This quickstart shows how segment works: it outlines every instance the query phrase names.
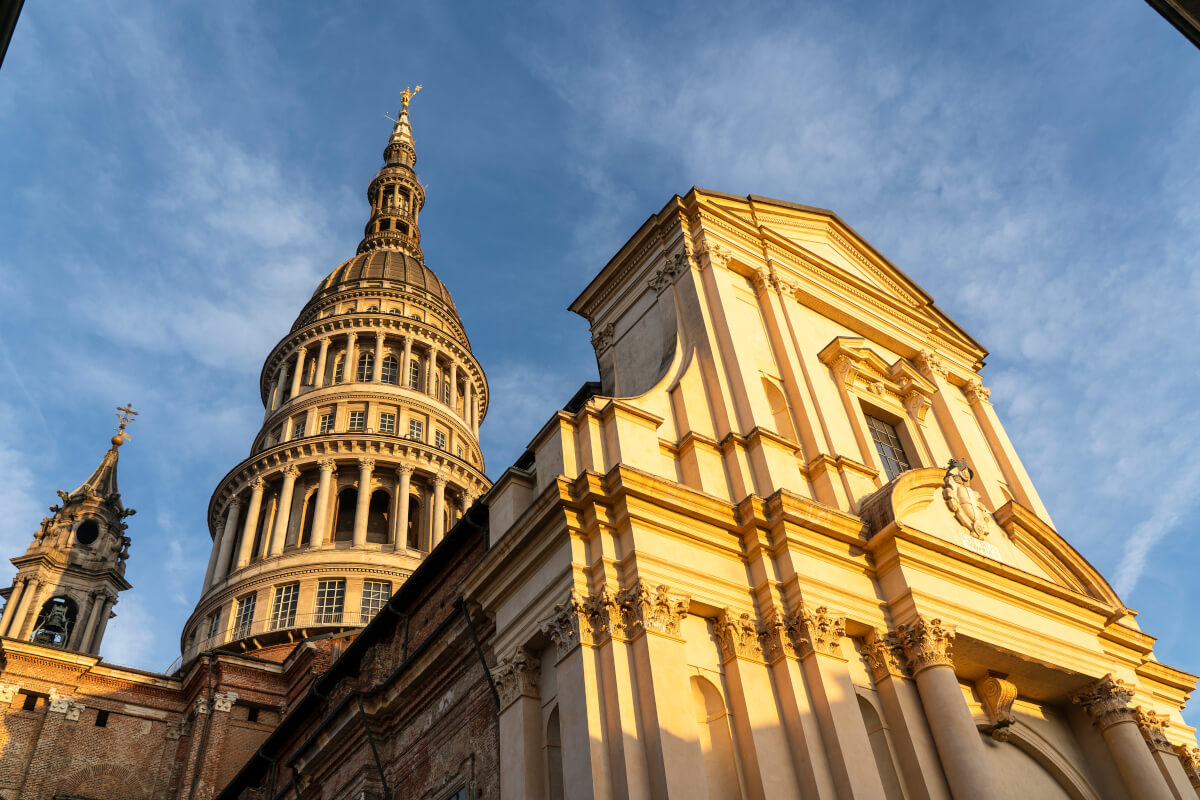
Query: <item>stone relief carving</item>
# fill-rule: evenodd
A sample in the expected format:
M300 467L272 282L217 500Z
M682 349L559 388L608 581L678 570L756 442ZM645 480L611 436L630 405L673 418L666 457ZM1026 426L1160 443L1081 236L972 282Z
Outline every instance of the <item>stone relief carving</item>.
M664 266L656 270L648 282L650 286L660 293L673 284L675 278L689 268L689 262L686 253L680 252L666 257Z
M491 672L499 696L502 709L506 708L522 696L538 698L538 681L540 674L540 664L537 658L523 647L518 647L510 656L503 658Z
M948 369L942 360L937 354L930 350L922 350L917 355L914 360L919 371L931 378L938 376L944 377L948 375Z
M4 683L0 683L0 704L11 704L22 686L19 683L15 684Z
M991 724L987 731L994 740L1003 742L1009 739L1009 729L1017 720L1011 710L1018 694L1016 686L999 675L989 675L976 682L975 686L985 712Z
M592 644L591 627L587 620L586 599L572 588L567 601L554 605L555 615L539 624L540 630L555 642L557 655L560 660L572 651L581 642L584 631L588 634L588 643Z
M721 648L725 661L734 658L763 659L763 646L761 640L762 635L753 616L748 613L739 613L727 607L720 614L714 622L713 629Z
M681 622L687 615L691 597L680 595L673 595L666 585L658 585L652 592L640 581L633 586L618 593L616 599L620 611L622 626L628 637L636 636L639 628L669 635L678 636ZM617 627L614 623L614 633Z
M186 732L186 723L181 721L179 722L168 722L166 728L166 735L168 740L179 740Z
M213 700L214 709L217 711L229 712L239 696L236 692L217 693L214 695Z
M723 268L727 267L731 257L720 244L714 243L710 245L705 242L696 252L697 257L707 255L708 262L715 265ZM704 259L698 258L700 269L704 268L705 264Z
M599 356L613 346L613 341L615 330L615 324L610 322L599 329L592 335L591 342L597 356Z
M759 633L763 655L768 663L774 663L782 657L797 658L797 653L785 620L785 616L781 610L776 608Z
M1200 792L1200 748L1184 744L1179 744L1172 747L1173 752L1178 756L1192 786Z
M898 625L896 633L910 670L914 676L924 669L935 666L944 665L953 667L952 654L954 627L942 624L941 620L936 618L928 620L919 618L915 623Z
M981 380L977 377L971 377L963 387L963 392L972 406L980 402L986 401L990 399L991 390L983 386Z
M845 618L833 614L826 606L819 606L814 611L802 605L798 612L786 616L783 621L797 653L801 656L814 652L837 656L842 656L840 640L845 634Z
M985 508L979 495L970 485L974 472L963 459L952 459L948 464L944 480L942 493L946 503L958 522L977 538L983 539L988 535L987 517L991 515Z
M919 422L923 423L932 404L931 400L923 393L915 389L911 389L903 394L902 399L905 409Z
M1128 705L1133 696L1133 689L1110 673L1077 693L1073 698L1073 702L1082 706L1092 719L1094 724L1102 730L1114 724L1133 719L1133 711Z
M1159 714L1140 706L1133 709L1133 717L1150 749L1170 753L1174 751L1165 734L1165 729L1170 726L1169 717L1165 714Z
M903 649L894 633L886 633L882 635L877 634L873 639L863 645L861 651L863 658L875 681L879 682L888 676L904 677L905 673Z

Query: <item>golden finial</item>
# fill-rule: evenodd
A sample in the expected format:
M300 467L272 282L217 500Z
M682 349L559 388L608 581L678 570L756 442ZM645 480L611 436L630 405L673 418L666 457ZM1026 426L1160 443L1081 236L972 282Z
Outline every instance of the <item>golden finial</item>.
M407 110L412 97L422 89L422 85L418 85L414 88L406 88L401 92L402 106L402 110Z
M133 417L137 416L138 412L133 409L131 404L127 403L126 405L116 409L119 422L117 433L111 440L114 447L119 447L132 436L126 430L127 425L133 421Z

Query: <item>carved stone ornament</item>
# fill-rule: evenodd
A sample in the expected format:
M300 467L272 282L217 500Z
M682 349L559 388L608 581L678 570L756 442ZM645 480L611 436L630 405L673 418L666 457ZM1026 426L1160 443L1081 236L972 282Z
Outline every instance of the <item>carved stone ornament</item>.
M67 721L78 721L80 713L86 706L75 701L73 697L58 694L56 690L51 688L49 696L49 711L56 713L62 713Z
M179 722L168 722L166 728L166 735L168 740L179 740L186 732L186 723L181 721Z
M505 709L522 696L538 698L538 682L540 674L540 664L537 658L522 647L518 647L512 655L500 660L496 668L492 670L492 677L500 698L501 710Z
M223 693L217 692L213 698L213 703L215 711L229 712L239 696L237 692L227 692Z
M915 623L899 625L896 632L910 670L914 676L926 668L943 665L953 667L952 656L953 639L955 634L953 626L943 626L941 620L935 618L930 620L918 619Z
M317 461L317 463L320 471L327 472L333 472L336 467L336 461L332 458L324 458Z
M1193 787L1200 791L1200 748L1184 744L1179 744L1172 747L1173 752L1178 756L1186 774Z
M1133 717L1133 712L1128 705L1133 696L1133 690L1122 681L1113 677L1111 673L1080 691L1073 698L1073 702L1082 706L1092 719L1094 724L1102 730L1120 722L1131 721Z
M1153 750L1169 753L1174 751L1165 734L1165 729L1170 726L1169 717L1165 714L1158 714L1139 706L1133 710L1133 718L1149 747Z
M874 679L877 683L888 676L905 677L905 672L903 650L895 634L887 633L883 635L876 634L875 638L863 645L861 651L864 660Z
M958 522L977 538L986 538L988 531L987 519L990 514L984 507L979 494L969 485L974 476L966 461L961 459L953 459L947 464L942 493L946 503Z
M948 370L939 356L931 350L922 350L917 355L914 360L919 371L931 378L935 376L939 376L944 377L948 374Z
M686 253L681 252L666 257L664 266L655 271L648 283L655 291L660 293L673 284L676 277L689 268L689 262Z
M921 392L915 389L911 389L903 394L903 402L905 409L921 423L923 423L932 404L930 398Z
M978 403L989 400L991 390L983 386L981 380L977 377L971 377L963 387L963 392L971 405L975 405Z
M593 333L591 340L594 349L597 356L599 356L612 347L615 330L615 324L610 322L605 325Z
M1009 727L1017 721L1011 710L1018 694L1016 686L1000 676L989 675L976 682L975 686L985 713L991 723L988 731L994 740L1003 742L1009 739Z
M209 713L209 702L207 698L201 697L196 699L195 713L198 715L205 715Z
M760 637L763 655L767 663L773 664L781 658L786 657L796 659L798 655L782 610L776 609L760 631Z
M358 464L361 469L369 471L373 470L376 462L374 458L366 457L358 458Z
M0 683L0 704L11 704L19 691L21 686L20 684Z
M682 620L687 616L691 597L671 594L667 586L659 585L652 592L640 582L619 592L616 598L625 635L630 638L634 637L642 630L678 636ZM617 627L614 620L614 633Z
M559 661L570 653L586 634L588 644L593 644L586 606L586 599L572 588L567 600L554 606L554 616L540 623L540 630L554 641Z
M762 636L753 616L748 613L738 613L732 609L726 607L714 622L714 632L719 642L725 660L736 658L763 660L763 647L760 638Z
M789 614L783 619L798 655L804 656L810 653L820 653L841 657L840 639L845 635L845 617L836 616L825 606L817 607L814 611L802 606L798 613Z
M727 266L731 256L720 244L714 242L710 245L706 243L702 245L696 252L697 257L707 255L707 262L723 268ZM704 260L698 257L698 262L701 269L705 266Z
M286 477L292 478L293 480L299 477L300 473L300 468L293 464L291 464L282 469L282 474Z

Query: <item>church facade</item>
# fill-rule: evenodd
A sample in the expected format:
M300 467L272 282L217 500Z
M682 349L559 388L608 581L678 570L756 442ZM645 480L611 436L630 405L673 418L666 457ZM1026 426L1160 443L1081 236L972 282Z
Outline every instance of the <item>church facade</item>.
M106 664L95 655L123 581L131 541L115 479L120 432L93 476L52 510L17 565L0 628L0 798L535 798L808 798L892 800L1193 798L1200 794L1200 749L1181 712L1198 678L1156 660L1153 637L1053 523L996 415L980 373L987 352L921 289L832 212L765 198L692 189L649 218L570 306L589 321L600 374L532 435L527 452L490 484L477 441L489 390L448 290L424 263L417 217L424 203L406 99L367 195L372 209L358 254L328 275L263 366L264 422L248 457L218 484L208 512L212 548L198 605L181 634L182 667L168 676Z

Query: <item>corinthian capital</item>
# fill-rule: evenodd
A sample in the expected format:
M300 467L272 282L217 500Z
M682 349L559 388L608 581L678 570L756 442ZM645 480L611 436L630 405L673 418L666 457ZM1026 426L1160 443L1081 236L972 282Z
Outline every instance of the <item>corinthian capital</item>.
M592 631L588 615L587 600L572 588L567 600L554 606L554 616L540 623L540 630L555 642L558 660L565 658L579 643L593 644Z
M763 660L763 650L761 638L764 634L760 632L753 615L746 613L738 613L732 609L725 608L715 621L714 630L719 642L725 659L740 658Z
M1193 787L1200 791L1200 748L1184 744L1180 744L1171 747L1179 758L1186 774Z
M881 635L877 633L874 639L864 644L861 651L865 662L870 670L875 681L879 682L888 676L904 677L905 673L903 650L895 634L889 633Z
M500 699L502 711L522 696L538 698L538 681L540 673L540 665L537 659L523 647L518 647L512 655L500 660L496 668L491 671Z
M783 619L796 651L802 656L811 653L819 653L841 657L840 639L845 635L845 618L836 615L823 605L813 609L802 606L797 613L790 614Z
M366 457L357 459L360 469L369 471L373 470L376 462L374 458Z
M298 477L300 473L300 469L296 465L292 464L286 467L282 470L282 474L286 477L294 479Z
M334 458L324 458L317 461L320 471L327 472L333 472L337 466Z
M963 387L963 392L971 405L975 405L990 399L990 389L983 386L981 380L977 377L972 376Z
M1116 723L1133 720L1133 711L1128 705L1133 696L1133 690L1122 681L1113 677L1111 673L1077 693L1073 698L1073 702L1082 706L1092 719L1094 724L1102 730Z
M1159 714L1139 706L1133 710L1133 718L1147 743L1151 749L1169 753L1174 751L1165 734L1165 730L1170 724L1168 715Z
M678 636L682 620L687 616L690 597L671 594L667 586L659 585L652 592L640 582L635 585L618 593L617 601L625 628L631 636L636 634L639 629Z
M948 374L948 370L939 356L931 350L921 350L914 359L917 367L922 373L931 378L936 375L944 377Z
M915 623L898 625L897 636L903 649L908 665L914 676L924 669L938 665L954 666L951 658L954 633L954 626L943 626L940 619L926 620L920 617Z

